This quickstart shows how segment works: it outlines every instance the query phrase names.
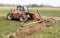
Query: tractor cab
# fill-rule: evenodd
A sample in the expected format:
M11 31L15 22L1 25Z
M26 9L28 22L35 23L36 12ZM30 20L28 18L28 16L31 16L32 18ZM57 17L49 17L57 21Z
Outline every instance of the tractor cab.
M24 6L17 6L17 10L22 11L29 12L28 7Z

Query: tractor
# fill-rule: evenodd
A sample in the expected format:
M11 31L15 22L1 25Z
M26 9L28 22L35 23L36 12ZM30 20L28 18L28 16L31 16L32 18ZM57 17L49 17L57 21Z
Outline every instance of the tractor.
M17 19L22 22L27 21L29 19L30 20L35 19L33 20L38 20L38 18L36 14L29 12L28 7L24 6L17 6L17 8L13 10L12 10L7 14L7 18L8 20Z
M17 8L13 10L9 11L11 12L7 14L7 18L8 20L17 19L22 22L24 23L25 22L28 20L35 20L35 22L38 21L36 22L41 22L42 21L43 22L48 26L54 25L55 23L55 19L53 18L48 18L50 17L46 18L42 18L40 14L39 10L37 10L33 13L31 13L28 9L28 7L24 6L17 6Z
M55 25L56 23L55 19L47 17L48 18L42 18L40 14L39 10L38 10L33 13L29 12L28 8L25 6L17 6L17 8L13 10L9 11L11 12L7 14L7 19L9 20L16 19L20 19L18 20L24 23L23 24L19 27L17 28L15 32L13 32L7 36L10 38L12 37L16 38L20 37L18 38L26 38L39 31L40 30L45 28L51 26ZM28 20L32 20L32 19L36 21L33 22L25 23L24 22ZM22 34L21 35L21 33L22 33ZM14 36L14 34L15 34L15 35Z

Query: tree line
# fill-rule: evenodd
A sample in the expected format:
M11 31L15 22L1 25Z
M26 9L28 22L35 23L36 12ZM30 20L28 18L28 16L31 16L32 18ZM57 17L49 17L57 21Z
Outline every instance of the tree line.
M24 6L33 7L55 7L50 5L39 4L41 5L35 4L29 4ZM0 4L0 7L15 7L20 5L22 4L17 5L13 4Z

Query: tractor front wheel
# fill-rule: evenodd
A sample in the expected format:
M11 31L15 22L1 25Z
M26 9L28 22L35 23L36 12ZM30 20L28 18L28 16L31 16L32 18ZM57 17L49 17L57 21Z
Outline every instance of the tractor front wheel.
M24 22L28 20L28 18L23 15L22 14L19 18L19 21Z

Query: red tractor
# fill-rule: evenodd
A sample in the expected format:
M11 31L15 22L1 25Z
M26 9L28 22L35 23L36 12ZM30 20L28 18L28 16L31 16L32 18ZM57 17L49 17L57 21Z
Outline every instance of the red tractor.
M19 21L23 21L21 22L28 20L29 19L33 19L37 20L38 19L36 14L30 13L27 7L25 6L17 6L17 8L13 10L11 10L11 12L7 14L7 19L10 20L15 19L19 19Z

